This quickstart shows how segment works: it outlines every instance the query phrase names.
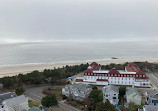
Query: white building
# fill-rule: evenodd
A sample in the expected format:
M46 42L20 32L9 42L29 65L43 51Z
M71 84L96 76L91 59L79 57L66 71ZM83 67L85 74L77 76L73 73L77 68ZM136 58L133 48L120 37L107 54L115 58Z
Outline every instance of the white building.
M0 111L18 111L29 110L28 101L28 97L27 99L24 95L18 96L13 92L8 92L10 93L5 93L0 95Z
M67 97L71 97L75 100L79 101L83 101L86 97L88 97L92 89L92 86L83 84L75 84L71 85L70 84L66 85L63 89L62 87L62 94L66 96Z
M125 70L117 70L114 68L110 70L101 70L101 66L96 63L92 63L85 72L83 77L79 77L75 78L75 84L81 83L83 84L87 84L102 85L106 85L110 84L117 85L128 85L137 86L146 87L150 87L150 81L148 77L138 68L135 64L131 63L127 66L126 65Z
M110 103L114 105L117 104L118 104L119 100L118 98L119 92L118 88L112 85L108 85L104 87L103 86L102 92L103 90L103 102L106 102L104 101L109 100Z

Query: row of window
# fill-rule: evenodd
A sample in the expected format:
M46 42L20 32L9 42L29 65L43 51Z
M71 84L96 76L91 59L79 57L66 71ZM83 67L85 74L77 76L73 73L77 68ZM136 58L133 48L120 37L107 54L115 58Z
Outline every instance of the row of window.
M86 76L85 79L112 79L110 80L114 79L117 80L115 79L120 80L135 80L135 78L125 78L121 77L123 78L111 77L106 77L108 78L102 77L98 77L90 76Z
M133 75L129 74L131 75L127 74L103 74L89 73L85 73L85 75L94 76L107 76L114 77L112 76L119 77L145 77L145 75Z

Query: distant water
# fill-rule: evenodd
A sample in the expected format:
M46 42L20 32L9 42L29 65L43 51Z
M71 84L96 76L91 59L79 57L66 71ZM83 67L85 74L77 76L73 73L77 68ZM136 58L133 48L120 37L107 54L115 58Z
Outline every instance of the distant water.
M109 59L112 57L116 57L122 59L128 59L132 58L133 59L154 58L158 58L158 43L154 42L117 42L113 43L99 42L90 42L92 43L80 42L53 42L51 43L36 43L6 44L0 45L0 66L7 65L25 64L32 63L45 63L67 61L79 61L97 59Z

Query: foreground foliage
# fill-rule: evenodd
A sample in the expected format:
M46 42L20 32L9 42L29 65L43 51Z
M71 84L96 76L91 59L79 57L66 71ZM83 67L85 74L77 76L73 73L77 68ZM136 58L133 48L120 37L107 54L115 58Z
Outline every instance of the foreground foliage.
M45 96L47 97L43 97L41 101L41 104L45 107L50 107L58 104L58 101L57 101L55 96Z
M41 72L37 71L37 70L30 73L28 73L24 75L25 74L20 74L17 76L10 77L6 77L0 78L0 83L2 83L5 89L6 88L15 88L20 87L24 84L29 85L38 85L42 83L60 84L62 83L61 79L69 77L77 74L78 73L83 71L87 69L88 65L89 64L80 64L82 65L67 66L62 68L46 69L45 70ZM49 80L50 78L50 82Z

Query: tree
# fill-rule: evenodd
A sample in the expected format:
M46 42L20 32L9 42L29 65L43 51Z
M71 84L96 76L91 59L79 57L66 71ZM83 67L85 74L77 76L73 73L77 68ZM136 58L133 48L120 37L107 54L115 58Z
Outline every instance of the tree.
M44 107L50 107L58 104L58 101L57 101L55 96L46 96L42 98L41 103Z
M108 100L104 103L102 102L97 103L96 107L96 111L117 111L115 110L115 106L113 106Z
M13 85L15 80L14 79L13 77L4 77L0 79L0 81L3 85L4 87L8 88Z
M119 90L119 94L122 98L125 94L126 90L126 86L120 86Z
M92 90L89 96L92 100L94 103L100 102L103 101L103 96L102 91L98 90L99 89L95 89L93 90Z
M23 87L19 87L15 89L16 95L20 96L21 95L24 93L24 88Z

